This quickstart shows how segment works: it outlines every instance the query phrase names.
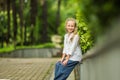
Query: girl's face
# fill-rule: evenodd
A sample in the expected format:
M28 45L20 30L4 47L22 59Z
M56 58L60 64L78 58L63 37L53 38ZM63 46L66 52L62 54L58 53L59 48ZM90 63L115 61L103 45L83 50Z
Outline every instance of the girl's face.
M70 33L74 32L75 26L75 22L73 21L68 21L66 24L66 28L68 33Z

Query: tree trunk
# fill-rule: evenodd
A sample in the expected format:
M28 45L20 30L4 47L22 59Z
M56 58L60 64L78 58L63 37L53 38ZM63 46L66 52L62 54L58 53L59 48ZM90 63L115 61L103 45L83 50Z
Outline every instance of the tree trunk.
M34 29L36 21L37 9L37 0L31 0L30 4L31 8L30 13L31 11L31 43L32 45L35 41L34 42L34 37L33 32L34 34Z
M10 0L7 0L7 18L8 16L7 23L8 26L7 31L8 29L7 34L7 46L9 44L10 32Z
M25 35L27 35L26 28L26 23L25 21L24 28L24 45L27 45L27 41L26 40L27 36Z
M17 23L16 10L16 5L15 0L12 0L12 4L13 16L13 25L14 29L13 27L14 35L14 39L13 37L14 42L14 46L16 49L16 42L17 30Z
M48 37L47 32L48 34L47 29L48 25L47 18L47 0L43 0L42 9L42 25L41 38L41 42L44 43L48 41Z
M56 16L56 28L55 33L58 34L58 31L57 30L60 25L60 10L61 0L58 0L58 6Z
M24 36L24 31L23 30L24 26L23 21L24 21L23 16L23 0L20 0L20 8L19 6L20 10L19 8L20 21L20 25L21 29L20 27L21 33L21 45L23 45L24 39L23 34Z

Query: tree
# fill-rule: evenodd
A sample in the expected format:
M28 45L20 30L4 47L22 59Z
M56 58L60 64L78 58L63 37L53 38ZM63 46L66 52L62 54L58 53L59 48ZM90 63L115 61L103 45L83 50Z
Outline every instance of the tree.
M13 23L14 29L13 27L14 35L13 39L14 41L14 46L16 49L16 44L17 44L16 40L17 32L17 15L16 17L17 13L16 8L16 4L15 0L12 0L12 4L13 16Z
M30 20L31 18L31 24L30 22L31 26L30 24L31 28L31 43L32 45L34 41L35 43L34 38L34 34L33 36L35 24L36 22L37 10L37 0L31 0L30 4L31 8L30 10L31 14L30 18L31 16Z
M60 10L61 0L58 0L58 6L56 16L56 29L55 33L58 34L57 28L60 26Z
M48 35L47 29L48 25L47 18L48 18L47 13L47 0L42 0L42 14L41 18L42 20L42 24L41 37L41 42L44 43L48 41L48 36L47 33Z
M24 4L23 0L21 0L19 1L20 5L19 9L20 21L20 25L21 37L21 45L23 45L24 39L23 34L24 36L23 27L24 29L24 24L23 11L23 2Z
M8 27L7 30L8 28L7 35L7 46L9 44L10 32L10 0L7 0L7 17L8 15L7 23Z

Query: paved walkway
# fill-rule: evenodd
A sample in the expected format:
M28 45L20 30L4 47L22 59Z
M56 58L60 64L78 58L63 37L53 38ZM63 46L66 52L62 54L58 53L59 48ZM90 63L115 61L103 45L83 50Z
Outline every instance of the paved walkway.
M59 59L57 58L25 58L27 59L23 58L0 58L0 80L3 80L1 79L6 80L4 79L9 80L53 80L53 76L54 76L53 74L54 66L56 62ZM72 73L69 78L68 80L74 80L74 76L73 73Z

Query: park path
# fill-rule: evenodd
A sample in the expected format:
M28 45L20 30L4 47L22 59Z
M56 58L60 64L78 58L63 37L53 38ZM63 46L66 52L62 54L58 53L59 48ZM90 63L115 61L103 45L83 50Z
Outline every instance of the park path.
M0 80L53 80L54 74L53 76L54 66L55 64L58 59L59 58L0 58ZM70 76L67 80L74 80L74 75L72 71L72 74Z

